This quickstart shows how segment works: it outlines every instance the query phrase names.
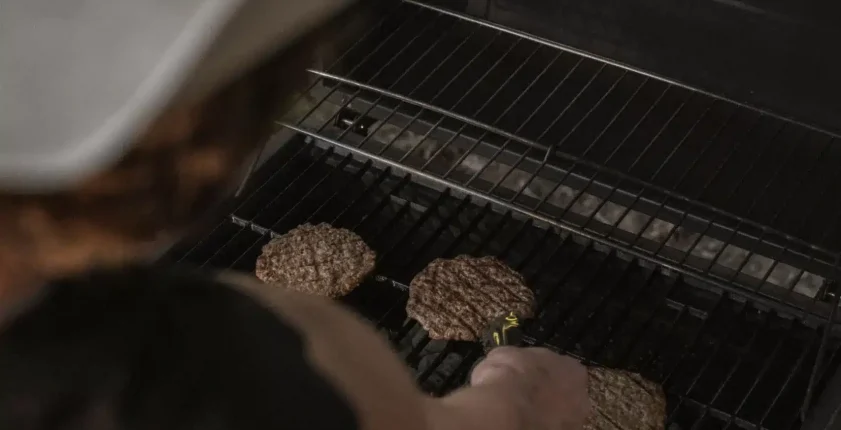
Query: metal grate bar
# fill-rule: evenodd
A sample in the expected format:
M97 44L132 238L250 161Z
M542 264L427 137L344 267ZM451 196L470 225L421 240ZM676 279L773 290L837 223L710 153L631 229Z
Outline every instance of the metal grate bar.
M529 56L507 79L487 101L480 106L474 115L480 114L506 85L514 78L522 67L537 53L536 48ZM410 151L405 154L399 161L402 162L418 148L428 139L433 130L437 129L443 121L443 116L431 127L429 131L422 136L418 144ZM455 106L460 105L463 100L470 94L471 88L456 102ZM446 142L427 162L427 163L439 155L442 150L447 146ZM410 125L414 123L423 111L419 111L410 121ZM465 126L462 126L459 131L450 138L450 141L462 133ZM476 142L476 146L482 140L481 138ZM394 142L390 142L388 146L391 146Z
M560 57L561 53L557 52L553 58L529 84L523 92L491 122L491 125L495 124L509 112L532 87L556 62ZM429 164L441 154L441 152L457 138L461 136L467 126L466 122L429 158L421 168L422 171L427 168ZM511 74L506 82L498 88L496 92L481 105L474 115L480 115L490 103L505 86L509 84L510 80L515 77L519 68L515 72ZM474 150L488 135L487 129L473 144L466 154L458 159L454 166L460 164L468 154ZM431 127L430 132L437 129L442 125L444 116ZM560 83L546 98L550 97L560 85ZM445 176L452 173L453 167L446 172ZM525 62L520 65L520 67L525 66ZM429 133L423 137L426 139ZM528 122L529 118L524 122Z
M440 224L434 231L421 245L417 250L413 253L415 257L424 254L441 236L447 228L455 224L455 220L474 202L469 197L462 200L454 210L443 218ZM414 257L406 259L405 263L399 266L398 272L408 272L409 266L415 264ZM471 225L476 224L481 220L480 216L476 216ZM463 235L461 240L464 240Z
M544 331L543 333L535 338L538 343L545 343L555 334L562 324L566 321L569 316L571 311L579 307L587 296L588 289L586 286L579 294L571 305L566 308L560 315L554 316L548 323L549 329ZM585 284L591 287L598 278L600 273L607 263L615 258L615 253L611 252L604 257L599 264L597 270L592 273L592 278ZM617 282L621 281L627 276L630 264L622 272Z
M589 110L561 140L555 147L561 147L566 141L578 128L601 104L613 91L625 75L623 73ZM601 73L604 68L600 68L584 86L567 106L545 130L537 140L541 139L543 135L550 131L566 113ZM513 168L506 173L503 177L498 180L488 192L489 194L494 192L504 180L508 178L514 170L518 168L527 157L525 152L513 163ZM513 202L526 190L528 185L532 183L536 176L535 174L525 183L520 188L513 197L508 201ZM538 172L548 163L550 154L554 148L548 147L542 162L538 168ZM490 161L493 162L499 154L506 146L510 142L506 142ZM482 171L475 173L473 178L467 182L468 187ZM562 180L559 185L564 181Z
M691 428L696 429L708 415L712 404L715 404L721 395L725 387L729 384L735 373L740 367L744 361L746 355L754 346L760 332L759 328L754 328L746 347L743 351L737 358L736 362L731 365L723 381L722 381L709 402L703 407L701 416ZM766 318L766 322L762 326L767 327L770 322L770 318Z
M535 321L541 320L541 313L546 311L559 290L554 289L548 292L544 291L538 291L536 300L537 304L536 308L540 311L536 313ZM564 270L560 277L560 282L565 283L583 261L587 251L582 251L576 255L569 267ZM538 327L536 322L528 322L523 326L526 332L536 337L536 343L543 343L541 339L548 339L551 333L545 334L535 334L532 329ZM564 250L568 240L565 239L553 252L549 261L556 259L559 255L560 251ZM536 282L540 277L549 275L548 270L552 265L547 264L542 271L538 272L535 276L536 279L530 279L529 282Z
M462 14L416 0L400 0L404 3L445 14L477 25L493 29L546 46L593 60L606 63L615 67L674 85L710 97L741 107L753 110L759 110L753 107L725 97L719 94L714 94L656 74L640 69L603 57L543 38L482 19ZM823 133L832 134L825 130L792 119L768 112L763 112L777 119L785 121L807 129Z
M644 290L651 288L651 284L658 273L656 269L652 270L645 283L640 285L633 293L632 297L628 304L624 307L622 312L615 320L610 323L608 331L602 338L606 340L601 342L598 348L591 353L584 355L594 357L591 359L587 357L584 361L585 364L590 364L598 361L604 357L602 355L608 346L607 341L613 338L616 334L618 329L621 325L629 320L631 312L640 301Z
M829 363L824 369L818 373L818 377L821 382L826 388L826 392L815 402L810 401L803 404L808 404L809 410L807 414L807 419L804 423L803 429L814 430L835 428L835 423L841 412L841 403L838 402L838 396L840 385L837 384L839 373L834 372L832 363L837 363L841 356L836 349L830 356ZM807 400L812 400L809 395Z
M763 425L771 412L773 411L777 403L786 391L797 372L799 372L805 361L806 357L816 342L820 340L816 335L813 340L804 345L803 351L799 356L795 364L787 376L783 385L776 395L759 421L759 425Z
M815 302L819 297L821 298L825 297L830 285L834 285L834 281L832 281L823 283L821 290L813 299ZM787 297L794 292L794 288L801 279L805 276L806 272L803 271L798 275L798 279L792 282L792 286L787 293ZM807 216L803 220L801 223L805 225L818 209L818 205L816 203L810 210ZM838 231L841 226L839 223L834 223L830 228L828 235L833 235ZM827 196L829 188L827 186L821 193L817 201L824 200ZM841 170L838 170L833 178L833 182L841 181ZM837 269L841 263L841 258L836 258L833 267ZM772 266L769 270L767 277L773 271L774 267L778 264L778 260L775 260ZM788 249L784 248L776 258L781 258ZM838 304L832 307L833 312L837 311ZM809 259L809 262L814 261L815 257L813 254ZM834 320L834 317L830 317L830 321Z
M793 293L795 288L802 279L807 275L807 271L801 271L791 283L785 296L788 297ZM812 298L813 302L825 297L829 287L835 282L833 281L823 283L819 292ZM777 257L768 270L763 281L770 276L779 263L778 259L782 257L785 253L789 251L787 248L783 248L777 256ZM811 208L809 213L804 219L804 224L817 209L817 204ZM840 226L836 223L830 227L829 234L834 234ZM841 263L841 256L836 258L833 267L837 269ZM833 321L835 316L831 315L837 310L837 302L832 308L831 314L829 320ZM836 179L841 179L841 170L836 176ZM814 261L815 255L809 257L809 262ZM826 193L826 189L820 194L822 199Z
M703 150L688 167L678 179L676 183L678 187L683 184L691 170L695 168L698 162L704 154ZM667 163L684 143L692 130L690 130L672 151L668 155L666 161L663 162L654 175L655 178ZM688 215L689 211L685 211L674 229L671 230L666 240L661 243L657 251L658 254L665 245L668 240L673 237L678 227L680 227ZM734 119L735 113L731 113L727 118L716 130L710 140L717 138L720 134L731 122ZM641 231L646 230L661 212L668 201L668 197L658 206L654 214ZM642 195L638 195L635 199L639 199ZM639 239L640 235L635 240L635 244ZM709 110L709 109L704 112L704 116ZM705 150L710 148L708 145ZM703 119L702 117L699 122Z
M355 182L359 181L364 176L370 172L373 164L370 160L365 162L349 181L345 182L342 187L338 188L313 211L311 218L316 218L320 215L322 211L326 209L328 205L344 192Z
M344 225L342 221L349 210L353 208L380 186L391 173L389 167L381 172L373 183L356 199L349 204L333 218L334 223ZM399 185L394 191L397 191L408 183L408 178L404 178ZM382 210L379 205L377 211Z
M567 141L579 128L588 118L590 118L594 111L602 105L606 98L612 94L619 84L627 75L624 71L606 91L572 128L568 131L554 148L561 148ZM549 156L549 150L544 158L544 163L548 162ZM628 100L630 101L639 90L640 86ZM594 75L594 79L600 74L603 69L601 69ZM592 82L591 80L585 87L585 90Z
M644 320L644 322L632 333L627 336L630 340L621 360L621 362L626 363L630 361L636 345L640 343L642 338L651 328L660 309L661 308L655 306L651 308ZM668 322L672 326L682 317L686 310L682 310ZM669 289L667 291L664 295L664 297L668 297L679 283L675 281L670 283Z
M428 103L417 101L399 94L336 75L325 72L312 69L308 69L308 72L321 77L357 87L374 93L412 105L459 120L469 125L484 129L489 132L502 136L526 145L540 149L545 150L544 146L537 143L471 119L470 118L447 110ZM283 121L278 124L288 126Z
M765 360L758 374L738 405L733 416L728 420L725 429L729 428L733 424L735 416L740 414L748 400L754 392L756 388L764 379L767 373L783 345L788 339L789 339L788 332L778 340L774 348L770 354Z
M383 25L390 20L400 7L405 5L402 2L389 13L383 14L376 24L370 26L368 30L364 33L352 44L326 67L325 70L330 71L340 64L351 51L358 47L373 34L376 29L382 28ZM316 80L310 84L306 90L300 94L296 96L293 105L297 105L303 102L309 92L313 90L320 82ZM318 104L316 104L306 112L302 118L310 117L318 108ZM322 98L319 103L325 101ZM300 125L300 121L296 124ZM252 166L252 169L257 166Z
M391 14L387 14L382 17L375 26L373 26L359 38L332 63L326 70L330 70L341 64L342 60L355 48L359 46L362 41L367 39L373 33L375 28L380 28L392 18L392 14L396 14L399 7L393 10ZM375 55L380 48L397 33L397 32L408 20L402 23L395 31L385 38L378 48L372 51L366 56L353 68L349 71L352 73L367 60ZM312 106L296 124L300 125L303 120L313 114L318 108L319 104L324 102L328 96L336 90L334 89ZM314 89L320 82L316 81L309 86L308 90L300 95L296 100L296 104L302 102L308 93ZM421 10L419 9L414 11L413 18L420 14Z
M487 203L482 209L482 211L471 220L471 222L444 251L441 255L444 257L453 257L456 248L467 239L468 235L473 232L491 211L491 206ZM511 218L506 217L501 221L500 228L503 222ZM482 245L486 247L486 244Z
M370 211L351 227L351 231L358 229L370 219L374 219L374 217L382 212L390 202L392 201L386 198L382 198L376 206L373 211ZM398 192L410 183L410 177L406 177L398 183L393 190L392 193ZM401 206L401 210L409 207L406 205ZM388 222L390 223L395 218L393 218Z
M419 219L413 222L413 226L399 237L389 249L378 258L380 263L385 260L408 239L412 237L431 216L434 212L438 211L441 203L446 199L450 197L449 192L446 191L440 195L438 199L423 212ZM403 300L397 300L377 323L377 328L381 327L384 320L392 315L397 309L399 305L403 304ZM409 207L409 201L403 205L402 210ZM429 242L437 236L433 236L428 239ZM384 229L381 231L386 231L389 229Z
M649 347L647 351L636 359L630 364L630 368L639 370L641 372L648 372L652 371L653 364L657 358L668 346L668 342L674 335L674 331L676 327L680 326L683 321L693 318L688 307L685 306L680 308L678 313L674 317L668 330L660 336L653 345ZM633 353L634 349L630 349L628 354Z
M581 63L579 60L542 100L538 106L522 123L513 133L517 133L528 123L529 123L540 110L557 92L564 84L567 80L578 68ZM460 165L469 154L474 151L476 147L488 137L488 130L486 130L475 142L468 151L459 158L459 160L442 176L447 177L452 174L456 166ZM489 166L504 150L511 141L511 139L507 139L503 144L491 157L487 165ZM487 167L476 172L467 182L467 185L471 184ZM509 107L498 116L494 122L498 121L508 113L510 109L514 107L514 102ZM563 112L556 117L556 118L544 131L541 136L547 132L562 116ZM541 72L545 72L551 64L554 64L554 60ZM459 129L457 135L463 132L464 126ZM535 148L542 149L538 144L532 144ZM531 82L532 86L536 80ZM546 147L546 152L550 149Z
M442 88L438 90L432 98L432 102L449 87L475 60L491 46L496 39L496 36L486 42L480 50L474 54L465 66L453 76L450 79ZM383 149L378 152L379 155L387 148L391 146L397 139L401 135L417 120L420 114L420 110L404 127L399 130L391 140L387 143ZM366 142L371 136L375 135L377 131L381 129L390 118L397 113L400 103L389 112L384 121L379 124L372 133L365 137L361 143L360 146ZM428 76L419 82L409 94L410 98L432 75L431 73ZM406 69L392 86L395 85L403 79L406 75L418 62L420 58L412 64L412 66ZM376 103L383 99L384 94L380 94L363 115L367 114L372 109L376 106ZM469 37L464 40L452 50L447 58L455 54L460 47L469 39ZM350 101L358 95L360 91L358 89L345 105L343 108L350 104ZM463 100L469 92L469 90L460 100L456 102L456 106ZM342 133L345 134L350 131L353 127L349 127ZM498 62L502 61L503 56L498 61ZM410 45L406 45L404 49L408 47ZM514 48L513 44L510 49ZM437 67L433 72L437 71ZM404 157L408 156L408 152ZM439 68L443 63L438 66ZM362 118L363 116L358 117Z
M631 103L648 80L647 79L642 81L631 96L625 101L621 107L596 137L592 141L582 154L582 157L586 156L595 146ZM624 72L620 78L584 117L564 137L558 145L561 146L602 102L615 87L621 79L625 77ZM580 164L576 160L557 183L559 184L532 209L537 210L545 203L549 196L555 192L561 185L565 183L571 173ZM517 199L528 186L531 185L545 167L549 160L547 155L534 174L509 202L517 202ZM586 185L582 190L576 193L572 200L575 203L588 187ZM571 205L564 209L562 216L566 215L573 205ZM595 175L588 180L591 182L595 179ZM616 152L622 144L621 144L613 151ZM521 157L517 164L523 162ZM612 158L613 154L611 154L608 159Z
M766 193L768 188L779 176L783 169L784 164L780 164L774 171L771 178L756 196L752 199L747 211L752 212L760 200L759 198ZM712 262L718 261L725 249L723 246L716 254ZM790 150L788 156L792 155L797 146L796 144L790 146ZM741 186L742 182L738 182L733 189L736 190ZM724 241L727 242L732 239L733 233L731 233L731 237ZM743 176L743 180L749 176L747 174ZM706 270L709 271L712 266L711 264ZM750 167L757 166L755 164Z
M828 140L826 146L825 144L819 154L806 172L801 177L801 179L798 183L799 186L817 166L827 149L829 149L829 145L833 140ZM755 249L751 249L748 254L737 269L736 273L740 273L748 262L756 253ZM775 212L771 222L773 223L780 216L782 207ZM786 197L785 200L791 198L796 189L792 189ZM762 232L759 238L761 241L765 236L766 232ZM764 190L767 190L767 186ZM768 274L770 275L770 270Z
M529 252L520 262L515 265L517 271L521 272L542 252L544 247L550 239L556 237L558 233L550 229L545 229L538 241L533 244ZM527 228L534 228L533 224L529 224ZM562 244L564 239L560 240Z
M825 352L831 337L831 324L824 327L823 332L815 361L810 376L806 393L801 410L801 418L805 423L808 409L811 405L812 397L817 379L822 371L823 360ZM836 295L833 308L828 319L831 322L834 318L841 300L841 296Z
M607 291L600 295L595 306L588 313L578 328L574 332L567 336L565 341L560 344L561 350L570 350L588 328L592 326L593 317L603 310L604 306L608 303L608 299L618 293L621 288L625 286L627 277L636 266L636 261L632 261L623 269L620 276L611 282L610 286ZM656 270L649 272L647 284L654 277ZM556 324L556 327L563 322L559 320Z
M596 73L578 93L570 104L556 116L554 120L545 128L541 137L554 127L561 118L563 118L567 111L589 87L600 73L600 71ZM477 171L465 184L468 188L474 181L483 174L486 173L493 163L497 162L497 159L507 147L510 141L506 141L493 155L485 167ZM519 167L526 158L526 153L524 152L514 163L511 169L495 182L491 188L487 193L490 194L497 190L504 181L509 178L512 172ZM516 195L508 201L514 201L522 192L526 190L526 186L532 181L528 181L518 190ZM546 148L546 154L543 158L543 162L540 167L541 168L549 161L549 153L553 150L550 148ZM567 78L575 69L573 67L567 75ZM560 88L564 81L562 80L557 88ZM548 96L544 102L549 100Z
M730 161L732 157L747 139L746 138L755 128L760 119L758 118L754 124L737 144L737 147L729 153L727 157L722 160L715 169L713 175L706 181L701 189L696 196L696 198L701 198L721 172L722 168ZM702 231L692 243L688 249L694 250L699 244L702 239L709 231L714 224L716 217L715 215L706 225ZM688 216L690 211L685 211L678 225L682 225ZM742 180L746 177L752 169L754 164L753 164L746 170ZM690 254L688 252L679 263L684 264ZM782 126L775 134L772 140L776 138L782 130ZM732 190L731 194L725 199L730 200L732 197ZM754 160L761 158L762 154L759 154Z
M412 38L409 44L407 44L386 62L371 78L376 79L381 73L419 37L432 27L433 22L429 22L425 27ZM341 109L347 108L360 94L361 89L357 89L341 106L340 108L331 114L327 120L322 123L318 130L321 131L335 120ZM336 92L338 88L333 88L325 95L309 110L307 114L301 117L296 124L299 125L318 109L319 105L325 102L329 96ZM349 71L351 74L355 71L378 51L393 36L396 32L388 36L375 50L370 53L360 62ZM422 55L415 60L410 66L406 68L393 84L394 86L398 83L425 57ZM339 138L343 138L353 127L349 127L340 134ZM398 111L396 106L386 118L386 121ZM380 96L374 103L378 102L383 98ZM357 125L357 121L354 121L353 126ZM492 44L493 39L487 43ZM467 38L462 42L467 42ZM427 49L427 53L432 51ZM367 136L363 141L367 140ZM379 127L378 128L382 127L382 123Z
M724 336L715 345L702 366L695 374L689 386L685 391L687 393L691 393L701 379L701 378L707 371L714 360L721 350L721 347L729 341L733 331L727 331ZM739 316L743 316L748 309L747 306L742 306ZM680 408L684 400L682 397L675 408L675 412ZM675 418L673 414L667 420L671 421Z
M717 315L725 301L726 296L723 295L718 297L714 305L703 322L701 326L695 333L687 344L682 350L678 358L675 363L667 373L663 376L662 383L666 384L671 381L677 370L684 362L691 351L697 348L697 344L703 336L708 336L711 329L710 321L713 319L713 316Z
M495 69L507 55L516 46L517 42L515 42L503 56L498 59L485 73L485 75L477 81L455 103L454 107L458 106L462 103L481 80L485 76ZM392 146L397 140L408 128L410 126L415 123L423 111L424 110L419 110L406 125L377 153L379 155ZM403 162L406 158L426 140L428 136L434 129L433 128L423 136L415 147L400 158L399 162ZM461 72L468 66L466 66L450 80L447 85L438 92L432 99L434 101L443 91L448 86L452 84L461 74ZM481 51L474 56L474 59L478 57L483 51ZM481 111L487 103L484 105L480 106L479 111ZM396 113L396 107L394 111Z
M232 261L228 268L236 267L256 251L256 247L261 246L261 240L254 240L250 246L244 251L240 253L238 257ZM272 229L284 219L282 218L275 222L271 228L267 228L252 222L248 224L251 230L258 232L262 236L278 234ZM342 167L346 166L351 157L347 156L340 163L337 167L332 168L331 173L339 172ZM284 194L279 194L265 206L265 208L257 214L264 213L266 209L275 204ZM316 165L315 162L303 170L296 180L304 175ZM323 162L325 158L332 154L332 151L328 150L317 160ZM331 197L322 204L319 209L331 201L340 194L335 192ZM408 178L397 184L395 190L398 190L408 183ZM382 204L374 211L369 213L369 215L374 215L380 212L386 206ZM220 251L224 249L228 244L234 242L241 232L240 232L221 248ZM380 182L378 181L366 190L366 193L375 187ZM334 219L335 222L346 212L340 212ZM322 184L327 178L326 174L316 185ZM313 187L307 193L307 195L313 192L318 187ZM359 227L366 219L362 219L356 227ZM291 208L293 209L303 200L300 200ZM313 218L311 214L305 221L309 221ZM387 171L380 177L384 180ZM358 199L347 207L350 208ZM383 203L387 202L387 199L383 199ZM285 190L289 188L289 185Z
M715 179L723 166L728 162L745 140L744 137L737 142L732 151L719 163L712 176L708 178L699 192L693 197L697 200L703 193ZM689 216L689 211L684 211L675 228L670 231L668 235L655 252L655 254L659 254L665 246L676 234ZM678 187L683 184L690 172L695 168L702 157L704 157L711 146L706 146L703 149L678 179L677 184ZM688 248L686 253L679 263L684 263L691 253L700 242L705 234L708 230L709 226L706 227L703 233L699 234ZM710 140L716 139L720 134L731 122L735 118L735 113L728 117L716 131ZM652 218L652 220L658 216L668 202L668 197L658 207ZM758 117L750 128L745 132L743 137L749 134L758 124L760 117Z
M707 115L715 105L715 101L713 101L703 112L687 131L683 138L679 141L677 145L673 147L664 160L660 164L649 180L652 181L659 176L675 155L680 148L684 145L688 137L694 133L696 128L703 120L707 118ZM717 128L711 139L714 139L729 122L735 113L731 111L731 113L722 125Z
M647 119L649 115L663 98L671 87L667 86L654 102L649 107L632 128L615 147L605 160L605 164L611 161L614 157L625 144L630 137L635 133L640 125ZM583 188L574 195L573 201L579 200L584 193L594 184L597 175L593 174L587 181ZM604 199L599 204L584 224L585 229L594 219L596 215L610 200ZM566 181L572 170L573 169L569 169L561 182ZM566 208L563 215L566 215L570 208ZM619 217L624 218L627 214L626 212ZM618 118L618 114L613 119L611 123ZM593 141L592 145L598 142L598 139ZM576 162L573 167L580 164ZM627 103L632 102L630 98ZM607 132L607 128L603 131Z
M301 196L298 201L288 208L287 214L290 214L301 207L305 200L311 196L317 188L330 179L334 175L339 173L351 162L352 158L351 156L345 156L332 170L330 175L325 175L316 181L314 182L314 186ZM251 227L257 231L266 230L263 226L252 222ZM307 171L304 172L304 173L289 184L290 187L299 182L299 179L303 178ZM270 209L278 200L274 200L265 208ZM275 224L276 225L285 220L285 217L281 217ZM325 153L326 156L331 155L330 151Z
M320 158L316 160L312 160L308 168L303 171L303 172L290 182L287 186L282 192L286 192L294 183L298 181L309 171L314 167L318 165L319 162L325 160L333 151L326 151ZM221 247L203 264L199 267L204 267L208 263L212 262L227 246L231 241L235 241L240 235L235 235L230 241ZM277 196L270 204L274 202L280 195Z
M639 155L633 161L629 170L633 169L651 149L653 145L660 137L674 119L681 111L686 106L686 102L682 102L669 118ZM668 161L683 144L686 140L695 130L697 126L703 119L709 111L711 107L707 107L701 115L686 132L667 158L654 173L654 176L648 180L654 179ZM618 228L620 222L627 216L631 209L642 197L642 193L639 193L623 212L620 216L618 222L611 227L608 235L615 233ZM633 240L632 244L637 244L645 231L649 228L656 218L651 217L639 231ZM605 201L609 199L618 188L615 188Z
M253 198L255 194L263 190L267 183L272 180L291 162L292 162L300 156L302 156L306 146L301 146L293 153L279 166L278 169L269 176L266 181L260 184L249 194L247 198L239 200L242 201L235 207L234 212L235 213L240 210ZM182 257L177 260L179 263L204 242L200 240L191 247ZM216 232L222 226L227 224L227 219L217 225L208 236L209 236Z
M261 247L264 240L254 240L251 245L247 247L245 251L240 253L227 268L232 268L237 267L244 262L242 261L255 253L258 246ZM339 172L351 161L351 157L346 156L339 164L333 168L331 172L324 176L317 182L316 186L310 189L305 196L313 192L317 186L323 184L329 177ZM272 230L249 221L249 227L254 231L261 235L261 239L267 236L272 236L277 234ZM334 193L331 197L326 200L318 209L321 208L339 195L339 193ZM301 199L294 205L290 209L289 213L297 207L304 199ZM310 221L314 215L307 216L306 221ZM236 234L232 241L227 243L235 242ZM302 175L310 169L309 168L302 173ZM327 151L324 155L330 155ZM224 249L226 245L219 249ZM272 205L273 201L268 205ZM317 210L313 214L317 213Z
M249 218L244 221L250 221L266 212L268 207L272 206L281 196L289 190L291 185L296 181L298 181L310 171L318 166L332 154L332 152L323 154L319 159L311 159L306 152L306 147L302 145L295 153L291 155L287 161L259 187L249 194L247 198L234 209L234 214L242 214ZM272 199L264 202L257 197L263 191L266 184L279 180L281 176L280 172L286 172L286 167L290 164L302 159L309 159L309 163L307 168L296 176L288 178L284 181L285 185L279 192L274 195ZM257 206L258 210L254 213L248 213L247 206Z

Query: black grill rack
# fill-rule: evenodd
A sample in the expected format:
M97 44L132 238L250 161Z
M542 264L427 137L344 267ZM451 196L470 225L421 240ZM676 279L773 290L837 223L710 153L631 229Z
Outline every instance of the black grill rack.
M835 296L828 281L837 279L841 238L838 222L841 203L830 196L841 194L841 145L833 144L837 136L500 26L408 0L398 3L327 68L310 70L316 82L280 124L346 151L364 156L445 187L589 239L630 258L637 258L774 307L827 319Z
M181 243L165 260L251 272L263 244L303 222L326 222L356 231L378 252L377 274L346 299L386 334L428 392L441 395L459 386L483 351L474 343L432 341L405 313L407 283L433 258L462 254L497 255L526 276L539 298L538 316L526 326L527 343L547 346L592 363L635 370L663 384L668 394L669 430L745 428L830 429L841 417L841 358L837 318L841 204L841 148L832 134L494 24L408 0L388 3L384 14L357 34L358 22L335 32L351 42L329 67L310 70L314 82L279 123L297 135L252 176L231 215L201 240Z
M477 343L431 341L405 312L407 282L433 258L463 254L496 255L521 272L535 290L539 306L536 318L525 327L527 343L547 346L581 358L587 362L635 370L663 384L668 395L669 429L746 428L788 429L801 427L800 407L814 370L814 399L820 399L841 361L837 336L803 316L770 309L714 287L700 288L658 266L640 265L640 258L624 258L617 250L604 250L597 242L569 234L554 226L449 189L441 190L421 184L423 180L359 155L338 153L337 148L318 145L299 137L289 142L256 173L231 214L202 239L182 243L167 255L164 261L252 272L261 248L271 237L305 222L326 222L356 231L378 254L376 274L345 300L385 333L416 374L421 387L439 396L463 384L466 376L483 351Z

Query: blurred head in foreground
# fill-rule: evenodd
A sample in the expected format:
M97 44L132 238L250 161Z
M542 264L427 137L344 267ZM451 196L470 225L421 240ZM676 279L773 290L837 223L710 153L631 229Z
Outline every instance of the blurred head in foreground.
M229 430L301 428L327 429L323 411L349 422L354 422L353 414L306 362L301 336L255 300L200 274L164 269L124 269L93 272L54 283L43 300L0 332L0 428L20 430ZM296 410L283 409L283 405L297 405ZM295 399L320 399L309 403Z
M115 164L68 189L51 193L29 194L0 191L0 429L37 430L82 429L268 429L302 425L279 413L276 406L315 387L312 382L300 383L302 365L289 362L304 359L293 351L301 342L276 316L248 297L217 283L206 275L186 274L159 268L137 268L132 262L146 261L205 221L214 220L218 208L240 185L260 149L274 129L274 122L308 83L306 67L330 48L330 22L200 99L177 98L132 144L129 151Z
M334 54L335 45L334 23L347 20L349 14L358 14L359 7L341 13L272 56L197 100L183 97L177 99L131 144L128 153L111 167L63 191L35 194L0 192L0 317L3 307L45 280L81 272L92 267L105 267L152 258L187 232L221 214L212 209L231 196L243 180L258 151L272 133L275 122L312 80L305 70L317 59Z
M46 277L76 272L87 267L131 260L152 253L208 216L208 211L229 195L242 179L249 161L271 131L273 115L297 86L307 52L288 52L259 67L204 100L190 103L176 103L159 117L136 141L131 150L114 166L65 191L45 194L0 194L0 284L7 287L16 282L2 280L15 274L26 275L37 274ZM277 79L278 67L284 67L284 80Z

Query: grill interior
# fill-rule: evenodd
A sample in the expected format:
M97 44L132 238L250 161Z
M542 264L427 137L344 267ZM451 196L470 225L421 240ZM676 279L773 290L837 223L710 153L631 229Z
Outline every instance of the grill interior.
M821 344L823 331L790 314L771 310L724 291L700 288L655 266L647 267L605 248L516 213L449 190L435 190L392 168L381 168L368 159L297 139L287 145L256 174L252 186L233 213L202 240L182 243L165 257L166 261L252 272L261 247L270 240L272 232L284 232L304 222L326 222L358 232L378 254L377 274L344 300L384 332L416 374L423 389L441 395L463 384L470 367L483 353L475 343L430 341L414 321L406 318L407 285L413 275L434 258L461 254L496 255L521 272L535 289L539 305L538 317L526 327L527 343L546 345L595 363L639 371L652 380L663 382L668 395L669 421L681 428L749 428L788 429L800 425L799 411ZM825 392L825 381L841 361L837 340L832 339L820 353L824 357L815 393Z
M830 199L839 183L841 147L832 144L834 136L631 70L578 54L521 34L405 1L357 41L329 71L311 70L319 79L296 109L283 119L286 127L332 142L351 151L382 157L413 172L431 176L444 186L464 188L534 217L541 217L609 245L727 288L739 286L780 304L826 315L829 309L815 303L826 299L826 278L833 278L838 262L838 199Z
M393 2L381 19L350 39L347 50L327 67L310 70L314 83L279 123L296 134L252 176L233 213L204 238L179 244L164 260L251 272L261 248L272 237L305 222L325 222L357 231L378 254L376 275L345 300L387 335L428 392L440 395L460 386L482 350L476 343L430 341L404 310L409 281L433 258L463 254L496 255L525 275L538 296L539 314L526 328L527 341L571 354L589 362L638 371L667 388L670 429L771 428L829 428L839 411L841 377L830 383L840 362L836 311L839 300L836 285L841 239L838 221L841 149L831 134L506 28L411 1ZM800 414L804 399L811 413Z

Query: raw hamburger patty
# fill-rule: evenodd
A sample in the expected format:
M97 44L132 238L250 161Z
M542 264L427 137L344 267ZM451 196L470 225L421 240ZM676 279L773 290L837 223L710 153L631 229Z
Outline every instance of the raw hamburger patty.
M666 407L666 400L662 388L657 384L647 380L638 374L625 371L602 368L592 367L588 369L589 379L589 392L591 407L591 413L585 425L583 430L661 430L665 429Z
M373 269L375 262L375 254L358 235L346 229L335 228L325 223L316 225L304 224L273 240L264 246L261 254L256 263L256 276L264 282L281 286L291 290L329 297L340 297L352 292Z
M430 339L441 339L474 341L480 339L483 332L492 319L513 311L523 318L532 317L534 310L534 294L526 285L522 276L494 257L480 257L460 256L453 259L436 259L414 277L410 285L410 294L406 310L409 317L414 318L429 332Z

